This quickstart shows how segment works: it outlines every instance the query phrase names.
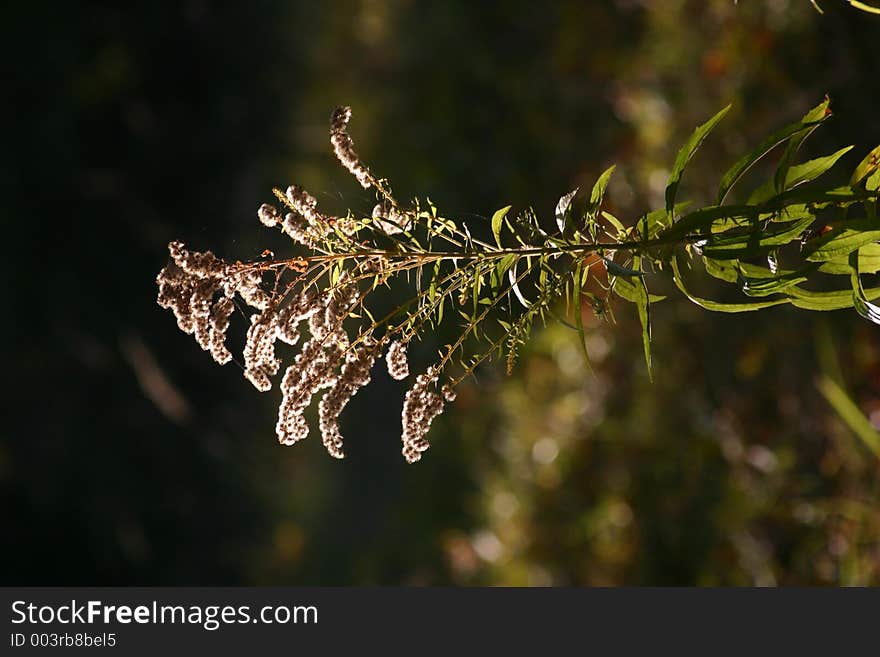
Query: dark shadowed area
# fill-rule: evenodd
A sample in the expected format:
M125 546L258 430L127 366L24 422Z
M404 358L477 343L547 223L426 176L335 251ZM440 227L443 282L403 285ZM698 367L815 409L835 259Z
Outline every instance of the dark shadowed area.
M291 448L275 441L277 392L257 393L234 363L219 368L156 302L156 280L172 238L235 261L293 247L258 224L255 211L277 185L302 184L331 212L368 212L376 200L337 166L328 139L328 117L338 104L354 108L351 130L361 156L405 198L428 197L448 215L480 225L501 206L532 207L549 222L560 194L589 186L608 165L618 163L607 206L630 220L660 205L676 150L696 125L731 101L734 108L697 155L683 182L688 196L709 203L723 170L766 135L830 95L835 116L804 148L811 157L855 143L848 167L880 141L880 19L828 0L822 16L806 1L441 2L388 0L187 2L7 2L0 11L3 92L0 104L0 215L3 219L5 410L0 442L3 584L771 585L880 584L880 460L820 391L822 381L835 380L876 430L880 427L880 330L850 311L816 314L787 307L734 316L708 313L678 295L657 306L654 321L655 381L648 382L635 310L621 303L614 324L583 310L596 373L587 372L572 331L559 325L536 332L510 378L501 366L481 369L431 430L432 449L411 467L400 456L400 412L405 386L379 371L341 416L348 457L329 459L317 435ZM445 338L438 334L422 348L422 369ZM239 323L229 344L239 351L244 327Z

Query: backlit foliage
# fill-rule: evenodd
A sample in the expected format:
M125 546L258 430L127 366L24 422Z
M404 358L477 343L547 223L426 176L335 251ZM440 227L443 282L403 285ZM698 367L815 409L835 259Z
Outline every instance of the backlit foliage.
M696 208L678 197L684 170L701 144L729 110L725 108L696 129L678 153L666 186L665 206L624 221L603 209L603 200L614 166L603 172L588 195L576 189L560 197L551 220L531 208L515 211L507 205L482 222L465 223L447 217L429 199L398 200L387 181L376 177L356 154L348 130L351 108L337 108L331 119L330 140L339 162L378 200L370 216L324 214L311 194L297 186L273 190L282 209L264 203L256 213L261 224L289 235L296 246L289 258L227 262L208 252L192 251L177 241L168 245L172 261L158 276L160 306L173 310L179 325L222 365L234 359L226 344L226 332L236 305L250 320L241 362L244 375L259 391L268 391L279 376L282 394L276 433L281 444L294 444L309 434L305 413L319 393L319 427L328 452L339 459L345 455L337 418L349 401L370 379L374 363L384 357L390 376L402 380L410 377L408 347L445 322L458 325L457 337L439 351L436 361L414 377L402 408L402 453L408 462L417 461L429 446L427 435L433 421L455 397L455 386L493 356L504 361L509 372L534 325L557 319L573 328L587 362L582 309L586 307L611 320L612 295L632 303L640 319L645 360L651 372L651 308L666 298L649 290L664 276L688 299L707 310L735 313L788 304L808 311L852 308L871 322L880 323L880 287L865 287L862 276L880 271L880 218L876 215L880 176L880 145L856 165L845 185L836 184L830 170L853 146L798 164L798 152L809 135L831 116L827 98L798 121L772 134L720 175L716 204ZM744 297L734 301L705 299L692 290L690 271L699 268L730 285ZM776 150L782 151L773 175L732 203L732 191L754 164ZM282 372L283 359L275 352L278 341L299 349Z

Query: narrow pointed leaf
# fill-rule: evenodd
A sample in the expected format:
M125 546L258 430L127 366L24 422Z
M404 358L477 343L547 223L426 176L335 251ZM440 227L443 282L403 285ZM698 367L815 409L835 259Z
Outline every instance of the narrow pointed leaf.
M626 232L626 230L622 223L618 218L611 214L603 210L601 213L603 217L611 223L613 227L617 229L619 236L623 236Z
M592 366L586 344L586 340L583 323L582 308L582 291L581 282L582 278L583 262L580 260L574 277L572 289L573 296L572 301L573 311L576 323L576 328L578 335L578 341L588 370L592 371Z
M683 172L689 162L706 137L730 109L731 105L728 105L703 124L696 128L688 140L678 153L668 182L665 195L666 199L666 210L669 215L673 214L676 196Z
M799 165L794 166L789 169L783 185L776 187L769 181L754 191L748 201L751 205L761 203L772 198L775 192L780 192L791 189L799 185L817 178L826 172L845 154L854 147L848 146L830 155L814 159Z
M859 315L875 324L880 325L880 306L870 302L863 287L861 280L859 266L858 252L852 252L849 256L849 260L851 267L851 283L853 290L853 300L854 306Z
M497 245L501 249L501 233L502 223L505 217L510 210L512 206L509 205L496 211L491 220L491 228Z
M877 273L880 269L880 244L874 243L870 243L859 247L859 269L861 273ZM819 269L821 272L834 275L850 275L850 267L848 254L846 254L822 263Z
M697 305L711 311L730 313L748 312L783 304L790 303L788 298L757 302L739 303L723 303L698 297L690 293L685 285L678 266L677 257L672 257L671 262L674 282L681 292L690 300Z
M880 241L880 218L864 218L851 221L838 225L824 235L809 242L804 249L807 260L817 262L829 261L840 256L844 256L869 243Z
M869 153L855 169L850 180L850 186L855 187L867 177L876 171L880 168L880 144Z
M808 124L815 124L805 128L791 138L784 151L776 170L773 186L777 192L783 191L790 167L797 153L804 142L818 128L818 123L831 115L829 108L830 100L827 96L820 104L813 108L803 117L802 122Z
M773 275L769 269L759 268L763 270L759 276L747 275L743 270L741 264L741 277L743 294L753 297L762 297L783 292L793 286L808 280L808 275L817 269L818 265L795 271L784 271ZM763 275L765 271L768 275Z
M807 310L826 311L849 308L853 308L853 293L852 289L819 292L807 290L794 286L787 289L785 293L790 299L791 304L796 307ZM880 288L872 288L865 291L866 299L873 300L880 297Z
M580 188L575 188L575 189L561 197L558 201L555 212L555 216L558 229L562 233L565 229L566 216L571 206L573 200Z
M752 205L730 205L726 206L709 206L684 215L670 227L660 233L662 237L672 239L685 236L690 233L703 232L710 232L713 223L720 220L738 219L749 220L757 213L757 207Z
M592 188L589 204L589 210L591 213L595 213L601 205L609 180L617 165L611 165L601 174Z
M608 272L617 276L625 276L629 277L636 276L645 276L644 272L636 269L627 268L615 263L608 258L602 258L604 264Z
M712 258L704 256L703 261L706 272L717 279L732 283L737 283L739 279L739 271L737 267L738 260L725 260Z
M824 121L824 117L813 123L804 123L803 120L789 125L776 132L767 138L758 146L735 163L722 177L718 194L718 205L722 205L732 187L751 167L763 158L775 148L806 128L815 126Z
M637 299L636 304L642 331L643 350L650 381L653 381L651 350L650 302L647 288L643 275L634 282L635 291ZM634 256L633 261L635 267L641 267L641 256Z
M613 280L613 292L621 298L632 303L637 303L638 299L638 293L636 289L636 284L622 277L618 277ZM656 303L665 300L667 297L663 295L649 294L649 302Z
M771 224L772 228L759 232L735 234L731 236L725 234L709 237L703 248L704 255L719 259L731 259L759 255L775 248L789 243L801 237L804 232L815 220L811 215L800 220L786 224Z

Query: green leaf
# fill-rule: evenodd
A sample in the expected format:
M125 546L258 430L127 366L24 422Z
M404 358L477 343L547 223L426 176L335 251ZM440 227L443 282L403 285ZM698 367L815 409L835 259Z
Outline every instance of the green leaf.
M769 136L758 146L735 163L722 177L718 194L718 205L722 205L730 190L736 183L752 166L763 158L776 147L807 128L815 126L825 120L824 110L827 106L827 100L822 105L823 117L814 122L806 123L802 120L787 126Z
M773 274L769 269L753 266L748 269L744 262L740 267L743 294L754 297L761 297L783 292L789 288L808 279L808 275L817 269L818 265L809 266L797 271L786 271Z
M696 128L688 140L678 153L669 179L665 194L666 200L666 210L668 215L672 216L677 192L683 172L689 162L706 137L730 109L731 105L728 105L703 124Z
M859 248L859 269L861 273L877 273L880 269L880 244L874 243L869 243ZM834 275L849 275L850 269L848 254L846 254L822 263L819 269L821 272Z
M827 171L845 154L854 147L848 146L830 155L814 159L799 165L791 167L787 172L784 184L777 186L769 181L761 186L753 192L748 201L751 204L758 204L771 199L776 191L781 192L795 187L806 182L816 179Z
M653 378L651 351L650 299L643 274L634 283L634 287L636 295L636 304L638 311L639 318L642 329L642 338L644 354L649 377L652 382ZM641 263L641 256L633 256L633 266L640 269Z
M638 299L638 295L635 284L624 278L614 278L612 290L616 295L625 300L632 303L637 303ZM649 302L656 303L665 300L667 297L663 295L649 294Z
M603 210L601 213L603 217L611 223L613 227L617 229L618 233L618 236L622 236L627 232L621 221L613 215Z
M493 215L491 221L491 227L497 246L502 249L501 242L501 232L502 222L512 206L509 205L496 211Z
M728 205L726 206L708 206L687 214L682 217L670 227L660 233L662 237L672 239L684 236L695 231L709 232L714 222L721 220L732 220L743 219L750 220L757 213L757 207L750 205Z
M610 165L599 177L593 187L591 192L589 204L589 212L594 213L598 210L604 197L605 191L611 176L617 165Z
M567 220L567 216L573 200L580 188L576 188L559 198L555 211L555 216L558 229L562 234L565 230Z
M572 302L578 336L578 341L588 370L592 370L592 366L586 344L586 340L583 323L582 308L582 290L581 283L582 279L583 261L581 260L578 264L574 277L572 288Z
M864 218L851 221L838 225L820 237L810 241L806 246L804 250L807 260L817 262L828 261L840 256L844 256L867 244L880 240L880 219L874 218Z
M685 285L678 266L677 257L671 258L671 265L673 273L673 279L676 285L685 296L694 303L705 309L717 312L734 313L753 311L778 305L789 303L789 299L786 298L759 302L737 303L722 303L698 297L690 293Z
M854 171L850 181L850 186L855 187L866 178L880 168L880 145L878 145L863 159Z
M739 271L737 267L738 260L726 260L716 259L704 256L703 261L706 272L717 279L736 284L739 280Z
M644 272L637 269L632 269L624 267L614 262L608 258L603 257L602 260L608 272L616 276L625 276L629 277L634 276L645 276Z
M789 189L801 184L811 181L820 176L830 169L841 157L855 147L851 145L840 149L833 154L808 161L802 164L791 167L785 179L785 188Z
M852 252L849 256L849 260L851 268L851 283L853 290L853 300L854 306L859 315L875 324L880 325L880 306L874 304L870 302L862 285L860 274L858 252Z
M792 305L802 309L818 311L828 311L849 308L853 308L853 294L851 289L820 292L805 290L796 286L792 286L786 290L785 294L789 297ZM867 298L877 298L880 294L880 288L874 288L866 291Z
M771 228L759 232L732 234L724 233L709 237L706 243L702 248L704 255L720 259L731 259L757 255L775 247L787 244L799 238L814 221L814 216L810 215L802 219L784 224L771 224Z
M673 209L672 217L671 218L665 209L654 210L646 214L638 221L637 226L641 234L642 238L652 239L658 235L666 228L671 225L674 217L678 215L687 207L692 203L689 200L684 202L676 203ZM647 227L647 237L645 234L645 227Z
M581 229L586 230L595 242L598 225L596 220L599 212L609 180L617 165L611 165L598 178L592 189L584 218L584 224Z
M776 191L783 191L785 187L784 183L788 175L789 168L796 154L806 139L817 129L819 123L832 114L828 108L830 100L827 96L820 104L813 108L802 118L802 122L808 124L814 124L803 129L789 141L777 167L774 177L774 187Z
M803 203L814 209L819 209L831 206L843 208L859 202L876 200L878 195L875 191L854 189L848 185L831 189L824 189L813 186L805 186L789 190L773 196L760 205L762 213L783 210L789 207L797 208Z

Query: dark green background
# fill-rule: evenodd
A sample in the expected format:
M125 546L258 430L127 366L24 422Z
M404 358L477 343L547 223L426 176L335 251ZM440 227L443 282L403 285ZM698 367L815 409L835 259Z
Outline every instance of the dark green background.
M155 302L155 279L172 238L235 260L289 247L260 228L254 213L274 185L303 184L330 210L369 210L372 199L335 165L327 139L327 119L338 103L355 108L351 129L361 155L405 197L431 197L444 213L477 223L505 204L550 214L558 197L617 161L608 207L629 220L661 202L666 171L691 129L731 100L735 108L702 149L685 177L682 194L707 203L723 169L771 130L797 117L829 93L836 116L806 148L813 155L856 143L847 166L880 141L880 20L827 0L823 17L805 1L419 2L400 0L224 3L193 0L185 2L8 2L0 9L2 281L5 409L0 454L3 584L880 584L880 464L822 399L814 384L823 373L840 379L866 414L880 412L880 332L850 311L819 317L793 309L773 309L750 316L712 316L678 297L657 307L654 318L656 382L648 384L633 309L616 307L617 325L587 318L598 374L585 373L571 331L556 327L537 334L511 379L492 369L467 385L431 433L433 447L417 466L407 466L399 454L401 387L379 372L343 415L349 458L332 461L314 437L292 449L276 445L273 428L278 393L258 394L232 365L219 369Z

